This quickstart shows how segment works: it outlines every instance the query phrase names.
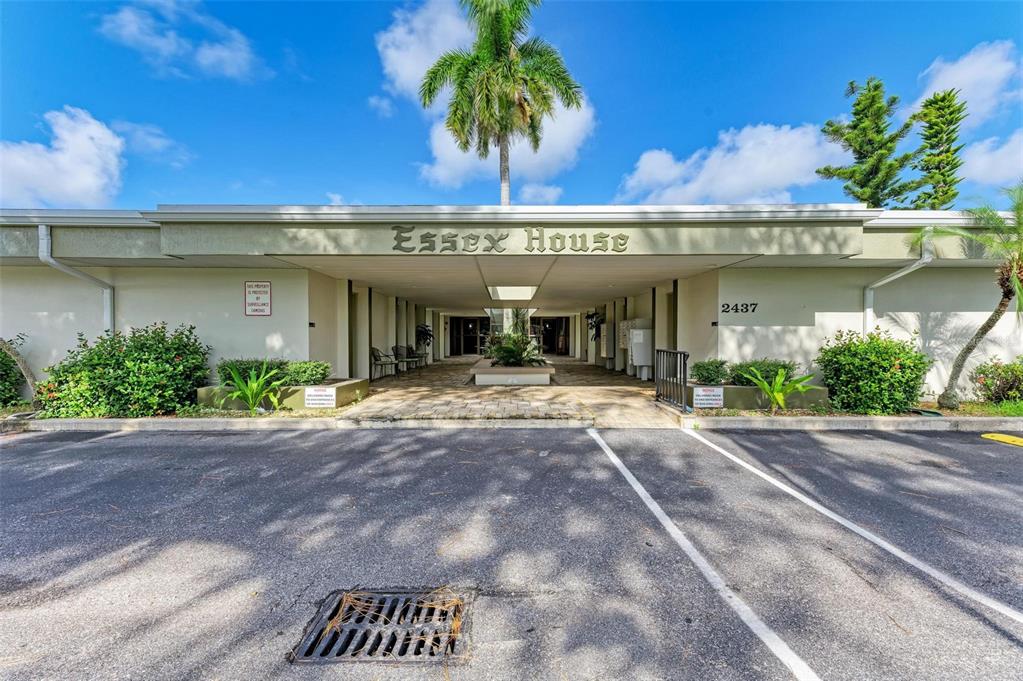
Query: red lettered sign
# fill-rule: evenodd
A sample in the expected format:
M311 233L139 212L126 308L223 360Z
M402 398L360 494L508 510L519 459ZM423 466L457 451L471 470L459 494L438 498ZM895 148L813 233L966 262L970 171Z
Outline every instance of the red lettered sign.
M244 284L244 312L245 316L271 316L272 308L271 281L246 281Z

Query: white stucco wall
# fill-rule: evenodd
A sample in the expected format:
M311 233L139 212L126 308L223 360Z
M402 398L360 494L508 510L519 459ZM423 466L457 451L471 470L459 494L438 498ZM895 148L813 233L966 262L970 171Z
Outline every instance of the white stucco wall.
M717 356L718 350L718 329L711 324L717 320L719 285L718 271L713 271L678 281L677 313L678 317L678 340L676 348L690 352L690 363Z
M337 279L309 270L308 275L308 322L315 325L308 328L309 344L309 359L329 362L332 366L332 375L338 375L338 321L339 305Z
M165 320L171 328L180 324L194 324L201 339L212 346L211 365L224 357L281 357L306 360L309 354L307 274L306 270L183 268L82 268L87 272L115 285L115 324L121 331ZM91 340L102 332L102 304L100 290L48 267L0 267L0 336L8 338L23 332L28 338L22 352L40 378L44 368L60 360L75 343L79 331ZM272 315L268 317L245 317L244 312L244 281L265 280L272 284Z
M719 356L730 361L768 356L796 359L809 371L822 341L842 329L862 330L862 288L893 270L850 268L735 269L720 271L719 303L758 302L756 313L719 314ZM876 323L899 337L909 338L918 330L921 348L937 361L928 376L927 389L933 392L941 391L953 358L996 304L999 296L991 271L985 268L935 268L920 270L877 290L875 298ZM968 367L994 354L1007 360L1023 353L1023 330L1014 315L1007 313L974 354ZM966 375L960 385L968 388Z

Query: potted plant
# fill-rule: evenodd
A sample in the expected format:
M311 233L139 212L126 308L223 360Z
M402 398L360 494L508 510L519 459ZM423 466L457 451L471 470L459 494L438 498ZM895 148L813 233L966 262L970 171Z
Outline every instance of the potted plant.
M430 347L434 340L434 333L432 327L424 323L416 325L415 336L417 349L421 350Z

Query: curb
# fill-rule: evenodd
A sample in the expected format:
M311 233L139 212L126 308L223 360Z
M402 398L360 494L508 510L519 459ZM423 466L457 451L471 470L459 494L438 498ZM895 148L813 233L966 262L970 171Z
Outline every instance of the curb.
M328 430L337 428L336 418L277 419L240 418L236 419L203 418L131 419L112 418L108 419L53 419L25 420L22 432L190 432L302 430Z
M129 419L0 419L0 433L37 432L220 432L385 429L513 429L588 428L596 426L593 419L352 419L329 417L314 418L238 419L205 418ZM910 417L704 417L680 416L681 429L720 430L832 431L894 431L983 432L998 431L1023 432L1023 417L968 417L964 418Z
M1007 431L1023 432L1023 417L904 417L900 416L852 417L704 417L682 416L682 429L720 430L726 429L802 431L842 431L847 430L969 432Z
M472 428L487 429L540 428L589 428L594 426L593 419L396 419L392 420L352 419L339 418L336 427L340 429L461 429Z
M593 426L593 419L406 419L382 420L323 417L324 418L268 419L169 418L165 419L56 419L0 421L3 432L216 432L381 429L454 429L477 428L485 429L514 428L587 428Z

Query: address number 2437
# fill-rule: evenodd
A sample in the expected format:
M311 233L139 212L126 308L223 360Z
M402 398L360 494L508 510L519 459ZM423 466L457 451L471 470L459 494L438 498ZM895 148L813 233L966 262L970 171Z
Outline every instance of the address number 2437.
M749 302L745 303L721 303L721 313L751 313L755 312L758 306L758 302Z

